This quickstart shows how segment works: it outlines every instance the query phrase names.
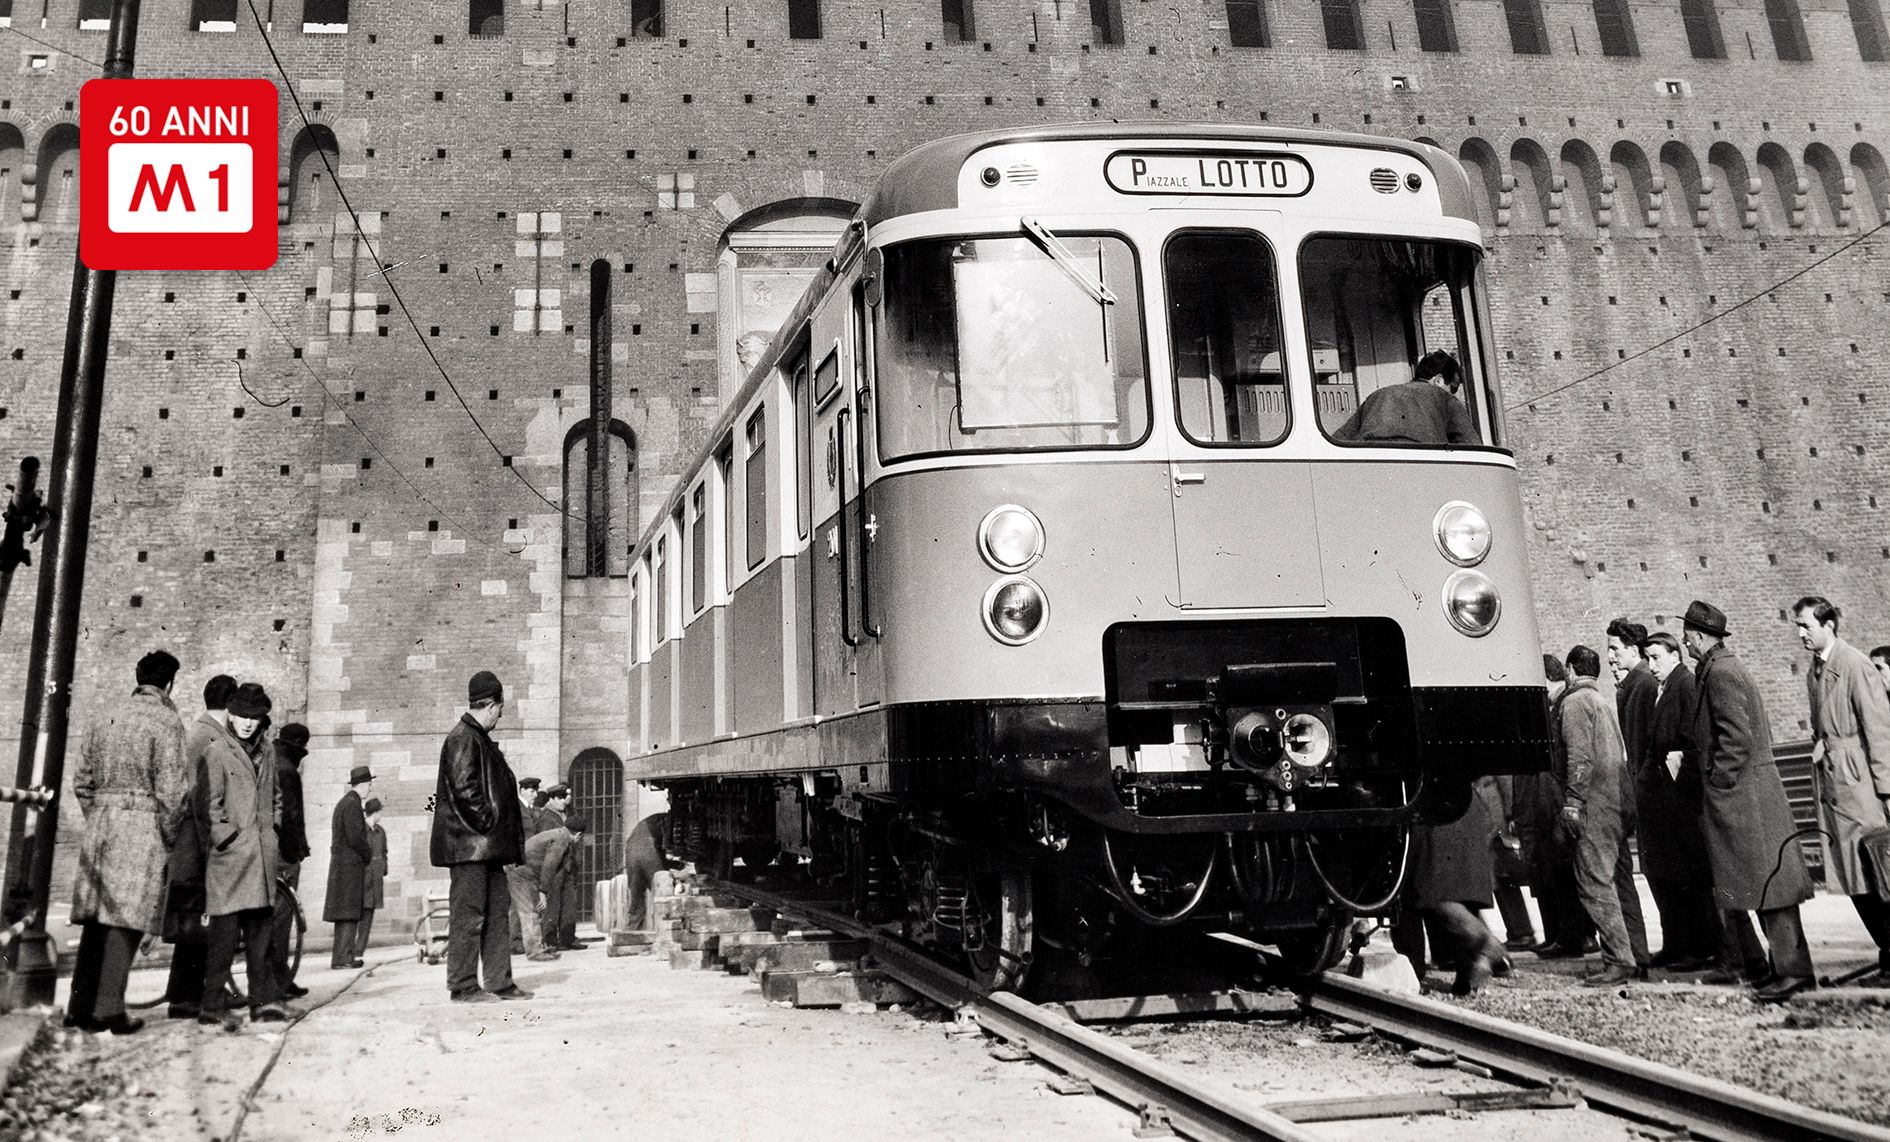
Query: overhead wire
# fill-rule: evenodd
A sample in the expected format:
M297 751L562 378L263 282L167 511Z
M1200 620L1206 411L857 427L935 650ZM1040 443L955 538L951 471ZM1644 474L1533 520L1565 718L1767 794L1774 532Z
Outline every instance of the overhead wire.
M102 71L105 66L100 62L78 54L51 42L29 34L18 28L8 24L4 29L32 42L48 48L57 53L87 64Z
M537 498L563 516L576 520L583 519L546 495L518 470L483 425L436 354L410 310L391 273L382 273L388 288L427 357L475 428L494 453L504 461L506 469ZM245 0L263 43L305 128L312 130L315 125L309 117L291 78L277 52L254 0ZM317 146L314 150L335 186L338 195L349 216L356 235L378 268L381 260L324 149Z
M1511 412L1560 394L1694 334L1700 330L1737 312L1799 279L1841 254L1866 241L1890 225L1890 218L1805 265L1796 271L1736 303L1656 343L1568 382L1505 406L1505 412Z

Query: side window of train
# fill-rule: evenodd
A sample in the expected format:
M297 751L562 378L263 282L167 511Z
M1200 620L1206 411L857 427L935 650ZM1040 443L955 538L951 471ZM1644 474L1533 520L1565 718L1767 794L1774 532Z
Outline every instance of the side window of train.
M1489 412L1490 385L1484 374L1484 321L1477 281L1481 251L1459 243L1347 236L1309 238L1301 248L1299 268L1320 428L1336 441L1425 447L1497 444ZM1414 380L1419 362L1429 353L1442 350L1457 369L1456 384L1447 384L1448 370L1429 384L1450 396L1454 404L1403 386Z
M679 638L685 637L688 614L683 594L687 580L683 561L688 550L685 527L685 506L680 504L671 512L669 534L672 538L671 559L673 566L669 589L662 602L668 614L667 622L672 636Z
M715 456L717 482L712 507L714 522L713 530L721 550L722 560L722 591L732 594L737 580L731 520L730 499L733 493L733 440L729 439L723 442Z
M1176 403L1182 431L1197 444L1250 447L1275 443L1284 437L1290 425L1275 258L1266 242L1256 234L1218 231L1176 235L1168 244L1164 256Z
M787 366L794 430L794 455L797 477L797 534L802 540L809 536L811 509L811 440L814 402L810 393L806 351L803 347Z
M667 579L666 538L659 535L653 543L650 559L653 585L650 599L652 634L652 648L659 646L669 637L667 615Z
M708 604L709 579L707 497L707 480L693 488L689 511L690 589L689 611L691 615L700 614Z
M752 570L765 561L767 553L767 510L766 409L764 404L748 419L745 430L745 549L748 569Z
M634 568L630 578L629 607L630 624L628 661L633 665L641 663L644 657L642 644L643 620L640 604L644 596L642 569L640 565Z

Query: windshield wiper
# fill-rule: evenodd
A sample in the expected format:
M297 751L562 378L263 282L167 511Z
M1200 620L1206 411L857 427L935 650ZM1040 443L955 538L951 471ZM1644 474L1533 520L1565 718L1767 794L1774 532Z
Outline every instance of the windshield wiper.
M1027 235L1061 268L1095 300L1102 304L1115 304L1119 299L1106 285L1086 272L1086 268L1063 242L1033 217L1020 217L1020 224Z

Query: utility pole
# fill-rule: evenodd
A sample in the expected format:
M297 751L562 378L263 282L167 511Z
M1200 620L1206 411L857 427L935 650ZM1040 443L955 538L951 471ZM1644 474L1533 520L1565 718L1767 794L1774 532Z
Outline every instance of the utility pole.
M47 505L51 518L45 537L28 673L17 787L62 790L70 702L94 484L115 272L88 269L76 253ZM45 929L58 821L59 797L36 811L24 803L15 805L9 834L4 901L0 901L0 924L27 923L23 932L8 948L0 1009L52 1003L57 979L57 950ZM140 0L113 0L103 78L131 78Z

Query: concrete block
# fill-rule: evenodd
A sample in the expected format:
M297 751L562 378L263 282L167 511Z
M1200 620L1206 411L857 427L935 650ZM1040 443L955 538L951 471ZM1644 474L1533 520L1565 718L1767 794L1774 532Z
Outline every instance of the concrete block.
M681 949L691 951L704 949L714 952L719 951L719 936L712 933L705 933L687 930L682 933L677 942Z
M669 958L670 968L677 970L703 970L716 966L719 962L713 949L701 949L691 950L678 948L671 951Z
M817 974L810 971L771 971L756 974L764 999L770 1002L793 1002L797 998L799 981Z
M612 947L647 947L656 943L656 933L649 931L614 929L607 935L607 946Z
M797 980L794 998L795 1006L805 1008L828 1008L863 1002L879 1005L911 1003L919 997L915 992L892 978L876 972L832 973L812 973Z
M864 940L830 940L826 941L787 941L761 950L753 962L752 970L812 971L820 964L855 964L866 952L867 946Z
M1346 969L1346 975L1389 992L1416 995L1421 994L1421 988L1411 962L1404 955L1387 951L1365 951L1353 956Z
M655 949L650 945L623 945L611 944L606 947L607 958L615 958L633 956L645 956L653 954Z
M768 909L754 908L713 909L699 910L688 917L686 923L690 930L700 933L735 933L761 931L766 930L774 914Z

